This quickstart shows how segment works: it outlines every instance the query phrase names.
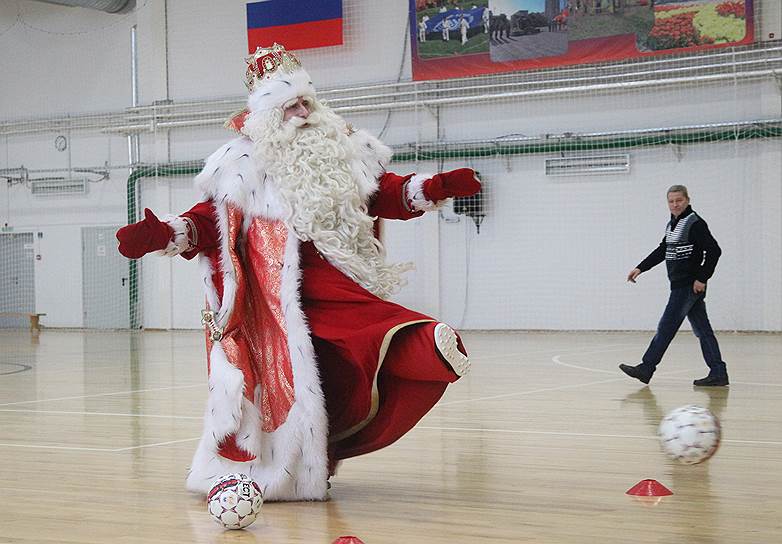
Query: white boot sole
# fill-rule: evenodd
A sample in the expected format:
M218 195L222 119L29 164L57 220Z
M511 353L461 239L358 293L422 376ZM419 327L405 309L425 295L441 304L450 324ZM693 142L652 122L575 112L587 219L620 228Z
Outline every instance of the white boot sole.
M457 335L451 327L444 323L438 323L434 330L434 334L435 344L440 354L451 367L458 376L462 376L468 373L470 369L470 362L467 356L458 349Z

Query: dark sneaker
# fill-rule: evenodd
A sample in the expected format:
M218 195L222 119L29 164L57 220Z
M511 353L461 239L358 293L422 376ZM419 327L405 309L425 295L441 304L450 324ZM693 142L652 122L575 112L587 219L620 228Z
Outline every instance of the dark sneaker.
M729 380L727 374L723 375L715 375L717 376L710 375L704 378L694 380L693 383L694 386L725 386L729 385Z
M634 366L624 364L620 364L619 367L625 374L638 380L647 385L651 379L653 372L649 372L648 368L641 364Z

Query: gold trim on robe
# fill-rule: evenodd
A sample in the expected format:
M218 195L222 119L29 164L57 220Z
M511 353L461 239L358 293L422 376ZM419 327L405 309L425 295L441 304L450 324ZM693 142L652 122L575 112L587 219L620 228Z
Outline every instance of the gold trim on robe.
M337 434L330 435L328 441L332 443L341 441L357 433L368 425L374 418L377 414L380 402L378 386L378 379L379 373L394 335L403 328L415 324L436 322L432 319L421 319L398 324L387 331L381 344L378 357L378 362L373 379L370 409L366 418L357 424Z

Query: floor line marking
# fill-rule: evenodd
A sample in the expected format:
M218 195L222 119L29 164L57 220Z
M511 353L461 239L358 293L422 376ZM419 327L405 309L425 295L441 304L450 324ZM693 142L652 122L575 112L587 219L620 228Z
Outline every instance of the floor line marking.
M614 438L627 439L658 440L657 436L647 435L626 435L546 431L499 429L423 426L419 425L414 429L426 430L449 431L478 433L483 432L493 433L522 434L592 438ZM0 443L0 447L13 447L33 449L47 449L96 452L101 453L120 453L145 448L149 448L196 441L201 437L190 438L149 444L143 444L121 448L100 448L23 444ZM759 445L782 446L782 441L771 441L728 439L722 439L723 443Z
M552 357L553 362L558 365L571 368L593 372L614 374L617 372L612 370L612 371L581 366L568 363L562 362L560 358L563 354L559 354ZM731 381L735 385L746 385L759 386L782 387L782 384L749 382ZM656 375L656 378L665 378L672 374L681 373L687 371L696 371L697 369L692 368L683 370L669 371ZM592 353L597 353L610 350L601 350ZM591 352L583 352L587 354Z
M106 452L110 453L117 450L110 448L95 448L87 447L65 446L39 445L27 444L0 443L0 447L16 447L21 448L44 449L68 450L101 452Z
M67 450L86 451L106 453L119 453L138 449L168 445L195 441L200 439L199 436L194 438L190 438L163 442L147 444L142 444L119 448L104 448L82 447L75 446L53 445L20 444L12 443L0 443L0 447L12 447L34 449L44 449Z
M514 434L529 434L559 436L572 436L602 438L622 438L645 439L657 439L657 436L647 435L617 435L613 434L581 433L571 432L522 430L502 429L478 428L446 427L432 426L417 426L413 429L435 430L454 431L477 432L505 433Z
M570 389L621 381L626 379L624 376L615 378L584 383L572 384L561 386L538 389L485 397L480 397L468 399L442 402L436 404L434 408L445 406L490 400L494 400L508 398L517 396Z
M183 419L202 420L204 416L187 416L173 415L151 414L123 413L94 412L82 411L66 411L46 410L24 409L0 409L0 413L36 413L62 415L88 415L101 416L124 417L152 418L173 419Z
M123 452L138 449L161 446L176 444L195 441L201 439L200 435L199 437L176 440L156 443L148 444L144 444L114 449L113 452Z
M36 375L41 376L52 376L60 374L71 374L75 371L71 368L41 368L40 363L36 363L31 360L30 365L35 367ZM143 365L145 369L159 368L164 367L170 367L171 363L171 357L159 360L150 358L145 358ZM96 372L115 369L118 366L116 362L106 361L90 365L90 370ZM14 361L7 361L8 364L27 364L25 363L18 363ZM122 364L124 369L127 369L127 363L125 360ZM23 360L28 360L32 358L28 357L24 358L17 358ZM79 364L75 360L74 364Z
M558 436L565 436L595 438L623 438L653 440L659 440L656 435L625 435L609 434L550 431L521 430L503 429L475 428L449 427L427 426L419 425L413 429L431 430L502 433L517 434L528 434ZM722 439L722 443L750 444L757 445L767 445L782 446L782 441L766 441L752 440Z
M50 402L66 400L72 400L110 396L128 394L151 392L190 388L201 387L205 387L207 383L196 384L177 386L171 386L155 388L132 390L85 395L53 398L39 399L6 403L0 403L0 406L9 406L27 404L32 404L42 402Z
M572 384L561 386L538 389L485 397L441 402L436 404L434 408L445 406L490 400L494 400L539 393L564 390L590 386L595 385L624 381L628 379L626 376L620 376L615 378L584 383ZM677 373L690 372L692 369L683 369L664 373L666 376ZM662 374L658 377L664 377Z
M477 358L481 361L499 359L503 359L511 357L522 357L532 355L546 355L551 353L552 349L540 349L542 350L524 351L517 353L513 353L498 355L491 355ZM597 353L605 351L621 351L613 348L619 348L637 346L637 343L626 343L624 344L610 344L604 347L612 349L602 349L585 352L581 351L584 348L572 348L569 350L560 350L564 353L574 352L581 353Z
M778 387L782 387L782 384L774 383L763 383L751 382L735 381L731 380L730 383L734 385L746 385L757 386Z
M593 372L605 373L613 375L616 375L616 371L612 370L611 371L607 370L585 367L568 363L565 363L560 360L561 355L560 354L553 356L551 360L556 364L562 366L570 368L588 371Z

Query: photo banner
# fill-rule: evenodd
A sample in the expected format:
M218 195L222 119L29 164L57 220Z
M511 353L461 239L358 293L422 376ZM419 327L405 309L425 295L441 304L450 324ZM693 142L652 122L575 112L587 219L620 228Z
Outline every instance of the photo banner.
M746 44L754 41L752 0L696 0L688 1L656 0L409 0L413 80L448 79L505 72L609 61Z

